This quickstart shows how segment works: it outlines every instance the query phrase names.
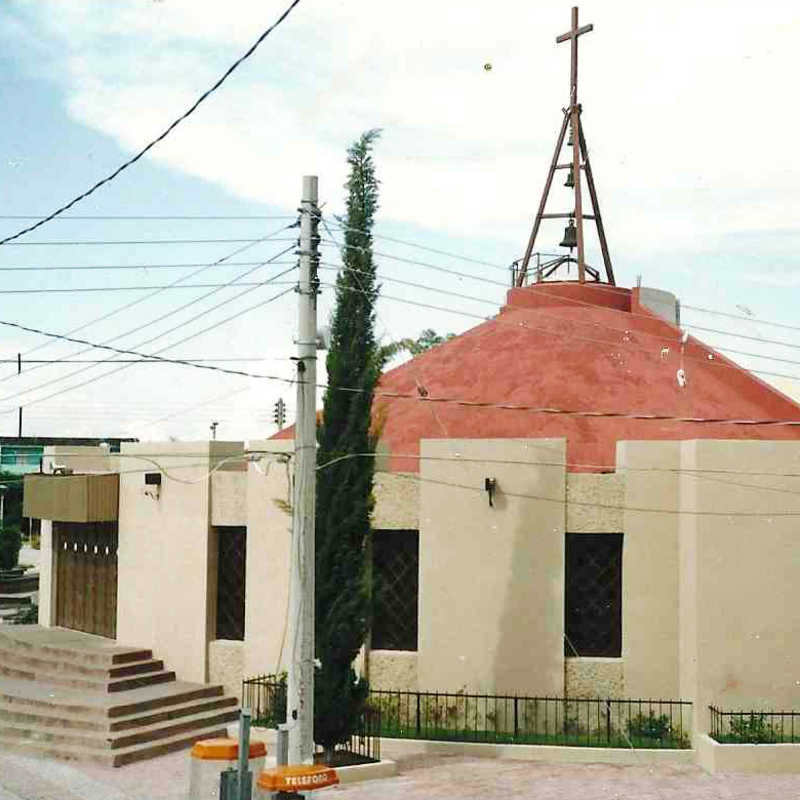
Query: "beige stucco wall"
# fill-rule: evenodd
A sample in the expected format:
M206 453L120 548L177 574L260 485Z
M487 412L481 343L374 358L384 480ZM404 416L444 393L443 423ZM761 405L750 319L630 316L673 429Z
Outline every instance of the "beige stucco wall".
M561 694L564 680L563 645L565 478L565 462L565 440L422 440L420 483L420 565L418 677L420 688L451 691L464 687L474 691ZM490 507L484 487L485 477L497 478L494 506ZM426 455L452 459L456 453L464 460L432 460Z
M210 683L222 685L226 695L241 698L242 679L244 671L244 642L228 640L212 640L208 646L208 679Z
M54 465L64 466L72 470L76 473L94 473L115 472L119 470L119 457L115 454L109 454L105 449L98 446L51 445L44 448L42 463L42 472L51 473Z
M56 577L55 562L53 550L52 521L42 519L40 530L39 588L38 607L38 624L44 627L51 627L55 621L55 617Z
M677 470L680 466L680 442L645 442L620 442L617 447L617 467L623 483L623 546L622 651L626 692L629 697L688 699L680 694L678 674L679 661L678 642L679 608L678 509L679 502Z
M708 704L725 709L797 709L800 698L800 607L796 601L800 577L800 557L798 547L798 516L800 512L800 458L800 442L747 442L705 440L682 443L680 539L682 563L681 592L687 598L682 610L681 645L681 693L694 700L697 730L708 731Z
M370 688L378 690L382 689L400 691L415 691L419 690L418 675L418 653L414 651L371 650L369 654L369 676Z
M235 471L231 470L221 470L211 475L211 524L215 526L245 526L247 522L247 474L246 470Z
M414 530L419 528L419 498L420 494L419 483L415 475L407 475L400 473L375 472L373 493L376 500L372 518L373 529L399 529Z
M277 455L265 455L260 463L251 463L248 468L246 497L248 526L247 541L244 674L250 676L286 669L287 653L285 645L291 535L291 525L289 465ZM253 450L266 450L272 453L293 453L292 440L249 441L248 447Z
M119 553L117 637L121 643L152 648L182 680L201 681L207 680L207 645L213 633L215 595L214 542L210 529L210 469L218 460L243 449L241 442L123 443L120 482ZM164 469L158 500L144 495L144 471L157 471Z

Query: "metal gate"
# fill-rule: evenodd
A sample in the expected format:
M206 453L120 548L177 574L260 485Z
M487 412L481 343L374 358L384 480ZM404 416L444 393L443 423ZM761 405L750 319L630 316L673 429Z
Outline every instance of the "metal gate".
M118 522L73 523L53 522L53 535L56 552L56 625L63 627L112 638L116 635Z

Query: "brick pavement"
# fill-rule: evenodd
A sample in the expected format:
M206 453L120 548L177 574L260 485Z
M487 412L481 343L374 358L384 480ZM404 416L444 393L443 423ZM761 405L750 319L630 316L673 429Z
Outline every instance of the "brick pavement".
M399 760L400 774L394 778L331 788L315 795L320 800L433 800L451 798L462 800L656 800L800 800L800 775L708 775L694 766L630 766L549 764L481 758L413 756ZM68 763L0 753L0 800L187 800L189 753L183 752L116 769L96 765Z

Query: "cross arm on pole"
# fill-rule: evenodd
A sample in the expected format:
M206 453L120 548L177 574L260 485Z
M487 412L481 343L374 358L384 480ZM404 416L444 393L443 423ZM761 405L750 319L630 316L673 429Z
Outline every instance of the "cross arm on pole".
M555 42L560 43L565 41L569 41L570 39L592 31L594 26L591 23L586 25L582 26L576 30L572 30L557 37Z

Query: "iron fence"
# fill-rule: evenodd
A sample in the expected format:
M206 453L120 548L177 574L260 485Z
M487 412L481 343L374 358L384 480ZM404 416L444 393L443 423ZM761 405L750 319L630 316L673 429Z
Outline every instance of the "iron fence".
M468 694L463 692L452 693L373 690L370 694L370 705L381 712L381 734L386 737L489 743L564 745L573 746L657 748L685 749L690 747L691 702L674 700L592 699Z
M713 706L709 706L710 716L710 737L721 743L748 743L752 744L769 743L800 743L800 711L723 711Z
M273 675L264 675L244 680L242 686L242 706L251 709L253 726L273 728L286 722L287 688L285 680ZM380 761L381 710L368 705L359 717L356 727L348 742L336 746L333 766L344 766L350 763L362 763L366 760Z

